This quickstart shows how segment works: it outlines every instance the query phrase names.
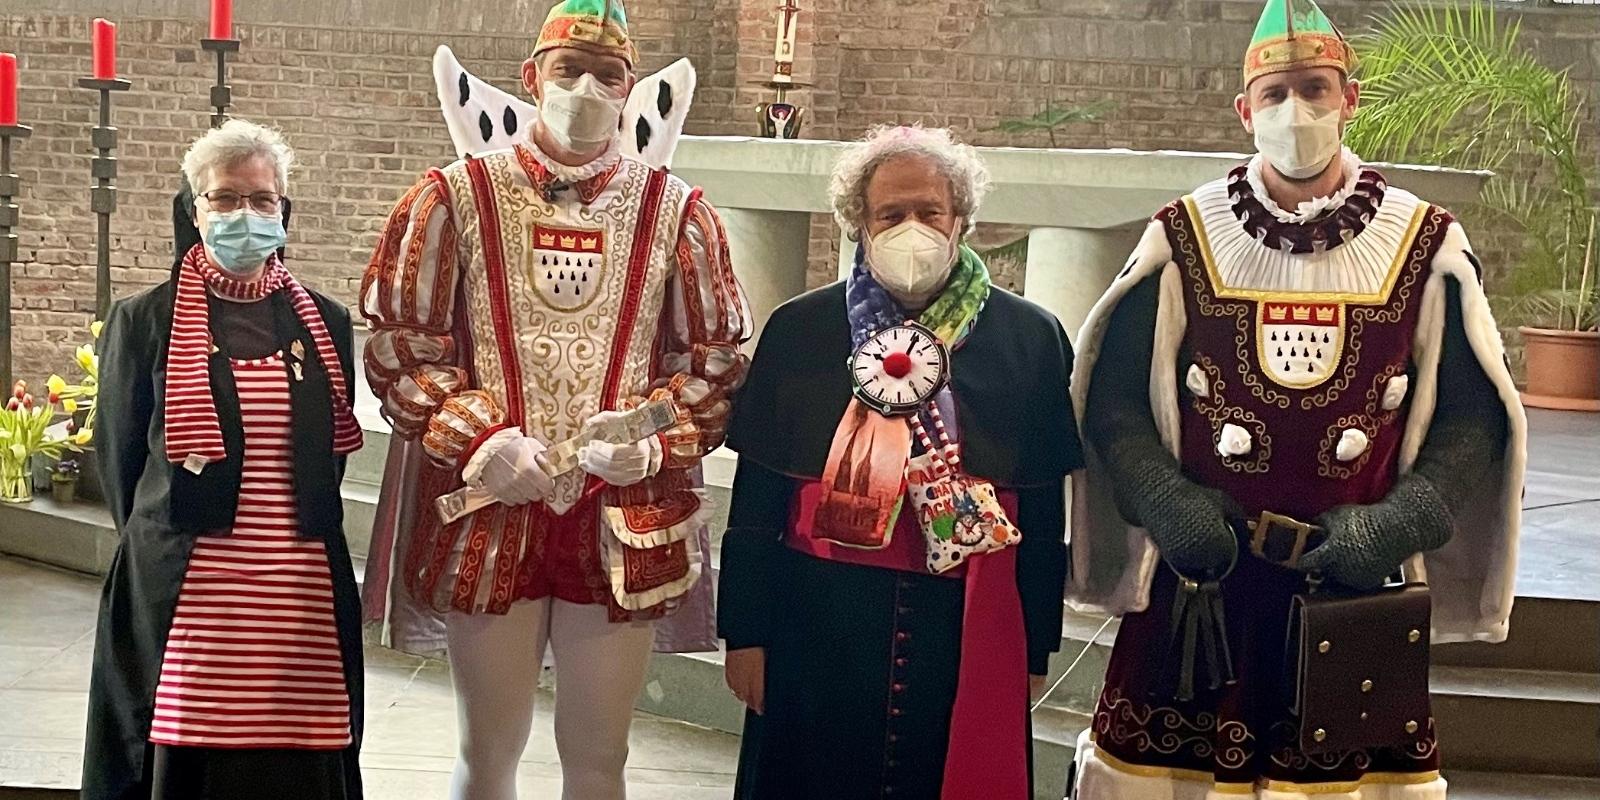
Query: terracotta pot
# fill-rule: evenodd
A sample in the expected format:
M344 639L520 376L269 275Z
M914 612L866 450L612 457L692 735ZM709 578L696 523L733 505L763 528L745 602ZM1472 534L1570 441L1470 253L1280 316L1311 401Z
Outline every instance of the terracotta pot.
M1524 404L1538 408L1600 412L1600 331L1567 331L1522 327L1520 331L1524 340L1527 382L1523 397Z

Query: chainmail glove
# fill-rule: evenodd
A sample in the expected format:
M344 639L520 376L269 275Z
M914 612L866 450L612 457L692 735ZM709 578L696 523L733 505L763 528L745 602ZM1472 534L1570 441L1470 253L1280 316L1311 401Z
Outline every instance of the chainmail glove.
M1118 508L1129 521L1144 528L1168 564L1182 576L1199 581L1218 580L1227 573L1237 557L1238 543L1228 516L1237 514L1235 504L1222 492L1197 484L1185 477L1170 454L1156 442L1129 437L1110 447L1104 454L1116 480Z
M1325 579L1353 589L1374 589L1380 586L1412 555L1441 547L1449 540L1453 527L1451 516L1442 496L1431 481L1413 472L1400 478L1382 501L1371 505L1350 505L1335 507L1316 520L1328 533L1328 540L1299 559L1299 568L1309 573L1318 573Z

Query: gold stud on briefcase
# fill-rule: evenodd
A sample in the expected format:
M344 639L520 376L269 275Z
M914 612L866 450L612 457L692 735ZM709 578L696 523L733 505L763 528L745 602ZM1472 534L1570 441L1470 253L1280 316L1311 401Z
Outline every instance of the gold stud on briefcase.
M1287 685L1291 688L1290 711L1300 719L1300 749L1309 755L1412 745L1430 732L1429 678L1431 599L1426 584L1408 583L1358 595L1342 594L1318 587L1295 597L1291 605L1286 663L1294 670Z

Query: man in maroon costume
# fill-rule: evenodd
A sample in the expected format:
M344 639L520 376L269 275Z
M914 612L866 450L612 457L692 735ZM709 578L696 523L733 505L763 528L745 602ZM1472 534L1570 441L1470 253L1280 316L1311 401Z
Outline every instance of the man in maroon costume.
M1399 570L1432 586L1434 641L1502 641L1507 634L1526 426L1465 233L1450 213L1392 185L1339 143L1360 98L1350 47L1313 2L1270 0L1247 57L1238 115L1260 151L1249 163L1158 212L1137 250L1083 327L1072 391L1088 451L1086 480L1076 493L1070 595L1075 608L1124 616L1094 720L1080 744L1078 793L1084 800L1203 800L1225 794L1279 800L1443 800L1445 789L1425 690L1407 703L1424 711L1398 727L1391 746L1308 752L1285 694L1294 665L1285 655L1291 604L1312 577L1350 593L1370 593ZM1185 649L1185 608L1204 610L1219 646ZM1258 554L1250 541L1258 530L1266 543Z

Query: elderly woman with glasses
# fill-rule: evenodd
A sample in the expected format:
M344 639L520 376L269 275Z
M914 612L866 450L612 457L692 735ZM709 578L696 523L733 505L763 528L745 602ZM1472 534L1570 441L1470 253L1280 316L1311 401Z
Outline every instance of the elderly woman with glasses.
M887 797L1031 798L1029 698L1042 691L1050 654L1059 644L1065 572L1064 480L1081 462L1068 395L1072 350L1058 321L1046 311L992 284L983 260L964 243L989 179L978 154L943 130L896 126L876 130L841 156L832 179L832 204L841 227L859 244L849 278L794 299L774 312L764 330L745 387L737 399L727 442L740 456L722 553L719 628L727 642L726 681L748 707L735 796L755 800Z
M82 797L92 800L187 800L191 798L345 800L361 796L357 758L361 729L362 667L357 590L343 530L340 488L346 456L362 443L351 405L351 322L342 305L302 286L282 262L291 151L275 131L235 119L197 139L182 161L188 192L174 205L177 250L171 279L114 305L102 335L100 410L94 438L110 508L121 538L104 588L94 654Z

